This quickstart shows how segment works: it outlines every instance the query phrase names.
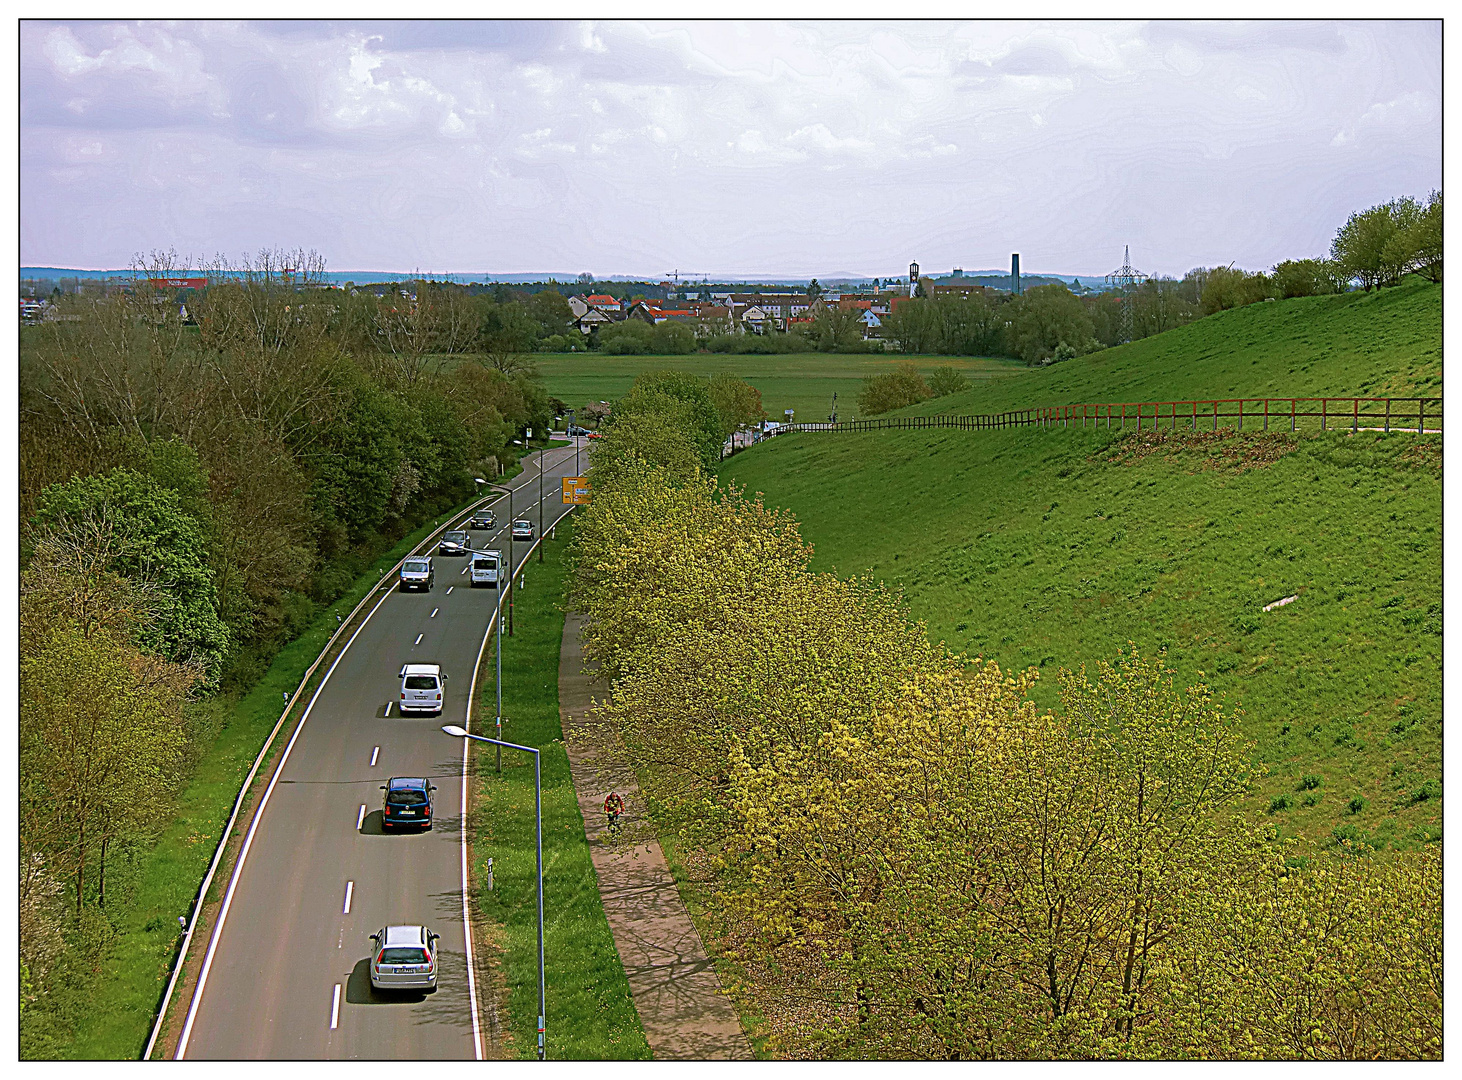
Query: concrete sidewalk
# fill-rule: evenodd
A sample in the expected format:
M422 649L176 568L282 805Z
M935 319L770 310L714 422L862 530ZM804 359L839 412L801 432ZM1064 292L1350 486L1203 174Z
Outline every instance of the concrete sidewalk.
M619 741L610 728L594 717L590 678L585 672L579 633L582 617L571 613L566 617L559 672L559 703L568 756L605 911L647 1040L655 1058L664 1060L753 1059L752 1050L682 900L656 838L641 834L646 821L644 801ZM606 843L603 800L610 790L619 791L627 804L620 826L628 838Z

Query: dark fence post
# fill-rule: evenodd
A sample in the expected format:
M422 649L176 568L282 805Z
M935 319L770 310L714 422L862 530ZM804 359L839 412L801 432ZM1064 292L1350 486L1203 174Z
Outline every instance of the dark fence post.
M1267 433L1269 418L1269 399L1265 398L1264 401L1264 425L1263 430Z
M1243 420L1244 412L1243 414L1244 399L1239 399L1238 418L1238 430L1243 431Z
M1322 421L1322 431L1327 430L1327 409L1328 399L1322 397L1322 411L1321 415Z
M1292 432L1296 432L1296 399L1291 399L1291 404Z
M1358 407L1359 399L1353 399L1353 434L1358 433Z
M1385 432L1389 434L1390 421L1391 399L1387 398L1386 403L1385 421L1384 428Z
M1418 398L1419 421L1418 422L1418 434L1424 434L1424 412L1425 398Z
M1218 405L1218 401L1213 401L1213 430L1216 432L1218 425L1219 412Z

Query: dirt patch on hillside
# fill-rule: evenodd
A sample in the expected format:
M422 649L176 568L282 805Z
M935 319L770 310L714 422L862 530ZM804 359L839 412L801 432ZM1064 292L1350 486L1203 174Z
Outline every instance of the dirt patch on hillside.
M1198 458L1198 471L1246 471L1253 468L1266 468L1296 449L1299 444L1299 436L1289 433L1245 433L1232 428L1222 428L1216 431L1153 431L1133 432L1117 440L1105 449L1091 456L1093 462L1129 466L1154 456L1170 459L1181 457Z

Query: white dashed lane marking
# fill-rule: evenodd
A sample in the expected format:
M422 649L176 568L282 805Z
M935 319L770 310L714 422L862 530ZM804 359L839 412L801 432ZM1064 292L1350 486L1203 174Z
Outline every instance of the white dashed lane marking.
M353 894L353 881L348 881L345 892L343 914L350 914L351 901Z
M414 643L414 646L419 645L424 635L419 634Z
M435 618L439 610L439 608L433 610L430 617Z
M366 804L361 804L358 815L357 826L356 825L358 832L362 827L364 818L366 811Z
M376 765L379 752L379 746L375 746L371 756L370 764L373 768Z
M332 1006L330 1026L331 1030L335 1030L338 1026L338 1022L341 985L335 983Z

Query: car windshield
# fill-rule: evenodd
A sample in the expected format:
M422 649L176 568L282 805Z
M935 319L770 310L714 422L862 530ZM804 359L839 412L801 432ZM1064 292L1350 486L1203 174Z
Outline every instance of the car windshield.
M465 543L468 539L466 533L461 531L451 531L444 534L443 540L447 542L458 543Z
M399 789L388 792L388 799L392 804L409 805L421 805L427 802L426 793L418 789Z
M519 520L514 523L514 528L524 529L531 528L531 523L525 520Z
M411 560L404 563L404 570L408 572L419 573L423 573L428 572L430 564L424 560Z
M473 561L473 570L496 570L497 564L496 559L482 559L480 558Z
M405 689L421 690L433 690L437 688L438 684L436 677L431 675L407 675L404 685Z
M418 947L391 947L383 949L378 962L382 964L422 964L429 962L429 957L425 949Z

